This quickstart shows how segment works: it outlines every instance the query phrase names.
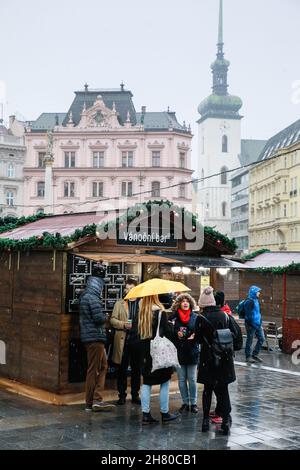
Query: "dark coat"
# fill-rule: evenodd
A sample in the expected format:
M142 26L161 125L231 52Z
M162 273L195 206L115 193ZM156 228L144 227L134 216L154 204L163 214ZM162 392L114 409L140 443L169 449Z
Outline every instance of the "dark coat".
M198 364L200 355L199 344L196 339L190 340L186 339L190 336L195 332L195 328L196 322L193 322L193 320L197 320L198 316L196 312L192 312L190 320L188 324L183 323L180 318L178 311L169 316L169 320L175 320L174 327L174 343L177 349L178 355L178 360L181 365L194 365ZM180 328L187 328L186 334L183 338L179 338L178 335Z
M215 368L212 358L209 346L212 342L215 329L222 329L229 328L233 334L234 348L237 350L242 347L242 334L240 328L232 316L229 316L222 312L219 307L205 307L202 314L196 321L196 338L201 344L200 358L197 381L200 383L215 386L218 384L229 384L235 381L236 379L234 364L234 358L226 359L222 359L219 367Z
M106 342L106 330L105 328L106 316L102 308L101 298L100 298L104 284L104 280L94 276L88 278L86 287L80 298L79 304L80 320L80 330L81 340L83 343L94 342Z
M171 376L174 371L173 367L166 368L157 370L151 373L152 367L152 359L150 353L150 337L149 339L141 340L142 345L141 368L142 373L143 377L143 383L147 385L153 385L162 384L170 380ZM167 317L166 312L162 312L161 318L159 335L162 337L164 336L171 340L173 339L173 334L172 327L169 325ZM157 330L158 322L158 318L159 310L153 310L152 335L152 339L154 339Z

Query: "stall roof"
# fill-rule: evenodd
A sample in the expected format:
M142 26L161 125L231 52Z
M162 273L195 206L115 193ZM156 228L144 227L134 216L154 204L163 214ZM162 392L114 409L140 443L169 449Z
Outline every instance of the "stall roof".
M268 252L261 254L257 256L252 260L247 261L245 264L247 267L254 268L264 268L283 267L291 265L293 263L300 263L300 252L291 252L285 251L287 252Z
M233 268L248 269L252 267L245 264L241 263L222 257L211 257L197 256L197 254L191 255L183 255L170 253L166 256L175 263L181 263L187 265L191 265L199 267L210 268ZM164 253L151 251L149 254L155 255L159 257L164 257L165 255ZM163 260L159 262L164 262Z
M64 214L62 215L48 216L22 226L10 231L4 232L0 234L0 238L8 238L16 240L26 239L33 236L40 236L45 232L52 234L59 233L63 236L72 235L76 229L81 229L87 225L95 223L95 224L103 222L105 220L109 220L115 216L101 215L94 212L92 213Z
M90 253L82 252L75 252L76 256L79 256L91 260L99 262L100 261L117 262L134 263L138 262L159 263L174 263L174 261L166 252L164 256L159 256L148 254L138 254L116 253L110 253L88 252Z

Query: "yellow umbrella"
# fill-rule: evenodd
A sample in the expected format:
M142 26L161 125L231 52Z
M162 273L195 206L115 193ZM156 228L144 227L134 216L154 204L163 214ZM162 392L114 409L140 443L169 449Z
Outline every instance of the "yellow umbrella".
M189 291L192 290L180 282L158 279L155 278L147 281L136 286L132 288L126 296L125 299L129 299L133 298L142 297L160 294L175 292L180 292Z

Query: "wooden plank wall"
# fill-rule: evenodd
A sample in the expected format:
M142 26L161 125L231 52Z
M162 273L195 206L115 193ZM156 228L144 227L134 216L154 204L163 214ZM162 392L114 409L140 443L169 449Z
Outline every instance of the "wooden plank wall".
M56 393L59 389L59 368L62 302L62 290L63 254L58 252L56 256L56 268L53 272L53 252L31 252L21 254L18 263L18 255L14 252L11 270L7 270L7 260L0 258L0 270L2 282L0 284L0 334L4 335L8 353L6 366L1 366L1 374L8 377L32 386L39 387Z

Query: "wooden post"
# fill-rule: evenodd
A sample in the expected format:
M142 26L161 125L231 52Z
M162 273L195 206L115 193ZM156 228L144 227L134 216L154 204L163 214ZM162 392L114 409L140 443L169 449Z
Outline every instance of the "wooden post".
M12 260L12 255L10 251L9 255L8 266L9 272L11 270Z
M210 268L210 285L215 289L216 289L217 281L217 273L216 268Z
M53 253L53 272L55 272L56 268L56 250L54 250Z
M21 270L20 269L20 251L18 251L17 258L17 271Z

